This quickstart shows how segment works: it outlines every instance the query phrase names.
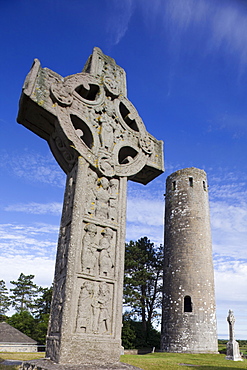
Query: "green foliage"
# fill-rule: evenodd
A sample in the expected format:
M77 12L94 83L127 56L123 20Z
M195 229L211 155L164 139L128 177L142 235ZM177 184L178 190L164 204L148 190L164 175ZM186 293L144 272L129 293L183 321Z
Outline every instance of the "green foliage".
M121 340L122 338L122 346L126 349L135 349L136 347L136 334L134 329L132 326L132 320L128 319L124 319L124 315L123 318L122 335Z
M135 242L131 241L126 244L125 255L125 265L124 288L124 305L131 308L131 313L132 317L140 317L145 329L146 323L152 324L151 323L155 317L156 319L159 315L157 308L161 308L162 275L163 267L163 257L162 246L156 247L150 241L147 237L144 237Z
M6 320L9 324L16 328L36 341L40 344L45 344L50 312L52 295L52 287L48 288L39 287L33 283L34 275L25 275L21 273L17 281L10 281L16 287L10 290L14 293L10 296L12 305L18 311L12 316Z
M37 285L33 283L34 275L25 275L21 273L17 281L10 281L11 284L15 285L15 288L9 290L13 293L10 297L12 306L16 309L17 312L28 311L32 312L32 311L35 307L35 298L37 297L38 293L38 289Z
M38 291L39 295L39 296L35 301L36 312L35 313L36 317L42 317L42 316L50 313L53 288L52 286L49 288L45 288L39 287Z
M12 326L19 330L23 333L34 339L33 336L34 328L36 323L35 320L31 314L27 311L22 311L16 313L9 318L7 319L7 323Z
M154 319L158 320L160 316L160 311L162 303L162 283L163 261L163 250L162 246L156 247L146 236L135 242L133 240L126 244L125 255L124 295L124 306L131 311L124 315L122 337L123 344L125 348L158 347L160 340L160 334L153 329L152 324Z
M8 290L5 284L4 280L0 280L0 321L4 321L6 312L7 312L11 303L8 293Z
M38 342L38 344L45 344L46 342L46 338L49 320L49 313L45 313L47 314L43 314L38 318L40 319L35 319L35 326L33 330L33 333L32 338Z
M38 319L33 317L30 313L26 311L23 311L19 313L16 313L9 318L7 319L7 323L14 327L38 342L38 344L45 344L48 325L49 319L49 314L44 314Z
M128 313L123 314L122 340L122 344L125 349L144 348L149 347L159 349L160 347L160 332L153 328L151 323L147 323L147 327L145 329L142 322L133 320L128 316Z

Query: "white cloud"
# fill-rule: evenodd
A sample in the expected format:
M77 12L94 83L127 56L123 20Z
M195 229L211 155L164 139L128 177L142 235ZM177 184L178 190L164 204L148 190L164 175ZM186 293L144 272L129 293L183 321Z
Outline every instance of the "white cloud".
M58 165L55 160L50 153L45 156L43 156L37 153L31 153L27 151L20 153L14 153L10 155L3 151L0 155L0 167L3 167L13 174L15 176L22 178L26 181L33 182L39 182L48 184L60 187L64 187L65 181L65 175Z
M127 218L128 222L132 222L138 224L136 223L152 226L163 226L164 220L164 203L158 200L153 199L133 198L129 198L127 202Z
M56 248L58 236L58 226L51 225L47 224L35 224L31 226L24 225L8 224L0 224L0 256L11 259L15 257L17 254L29 258L32 256L37 256L45 258L55 258Z
M246 197L247 193L246 180L240 172L240 174L231 172L226 169L224 171L220 170L214 172L219 174L216 176L209 177L209 183L211 184L209 188L211 221L213 245L214 252L218 255L227 256L234 258L247 258L247 206Z
M126 0L124 1L112 1L108 2L108 11L110 15L107 23L108 25L107 30L110 35L112 44L117 45L121 40L124 36L128 29L129 23L133 13L134 9L134 4L133 0Z
M241 339L246 339L247 313L246 294L247 260L234 260L219 258L215 258L215 275L216 297L218 321L218 334L220 338L228 338L227 329L228 331L228 325L226 319L229 309L233 310L236 319L235 330L236 338Z
M38 285L44 287L51 286L53 279L54 273L55 259L46 258L42 257L28 256L23 256L19 254L14 255L16 256L8 257L0 256L1 275L1 279L5 281L8 288L14 288L10 281L16 281L21 273L28 275L32 274L35 275L34 282Z
M128 223L127 221L127 225L126 240L128 241L132 240L135 241L145 236L147 236L150 240L152 243L163 244L163 226L158 227L142 224Z
M241 68L245 68L247 60L247 39L246 4L236 1L222 0L218 2L213 0L169 0L165 1L159 0L140 0L139 3L142 9L145 22L148 28L153 28L157 25L163 24L164 29L170 32L170 39L173 47L178 48L183 35L190 29L197 33L197 40L203 40L205 47L205 53L213 53L220 48L222 52L227 54L232 60L235 59L239 64Z
M246 302L246 289L247 281L246 283L247 271L247 260L232 260L232 261L220 258L215 260L215 269L216 289L216 293L218 301L229 301L231 300L235 302Z
M164 175L145 186L131 182L128 187L127 210L127 227L126 240L137 240L146 235L153 243L163 244L164 207Z
M239 233L244 233L247 237L247 205L238 204L234 205L229 204L223 201L221 202L211 202L211 212L212 228L216 231L225 232L233 234ZM241 238L241 234L239 235Z
M4 208L5 211L18 212L22 212L30 214L39 214L39 215L43 214L56 215L60 215L62 210L62 204L57 202L49 203L45 204L32 202L33 203L23 204L13 204L8 206Z

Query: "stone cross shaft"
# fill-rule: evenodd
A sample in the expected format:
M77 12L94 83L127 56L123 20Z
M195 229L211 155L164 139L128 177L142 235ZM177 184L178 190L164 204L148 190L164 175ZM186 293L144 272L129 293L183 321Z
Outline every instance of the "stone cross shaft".
M233 337L235 336L234 334L234 330L235 318L232 310L229 310L228 317L227 315L227 320L229 324L229 340L232 341L236 338Z
M163 172L163 143L149 134L136 110L126 96L126 80L124 70L117 65L113 59L103 54L100 49L95 48L88 60L82 72L65 78L46 68L42 68L39 61L35 61L25 81L21 98L18 119L20 123L47 141L56 160L67 175L67 179L57 252L52 305L47 340L47 357L59 364L91 364L114 363L119 360L121 344L122 308L126 212L126 192L128 179L141 183L146 184Z

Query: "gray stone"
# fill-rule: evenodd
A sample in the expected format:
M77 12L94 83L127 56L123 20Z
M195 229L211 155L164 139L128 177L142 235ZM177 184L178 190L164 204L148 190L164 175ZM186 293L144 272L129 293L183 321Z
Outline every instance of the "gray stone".
M227 343L227 354L226 359L228 360L239 361L243 361L241 357L239 349L239 345L235 338L234 328L235 320L234 314L232 310L229 310L227 320L229 324L229 340Z
M104 365L103 363L102 365L98 364L99 365L88 364L82 365L84 364L78 365L67 365L57 364L49 360L45 359L42 359L38 360L34 360L26 362L24 362L20 368L20 370L41 370L39 369L46 370L139 370L137 369L142 370L141 369L131 365L119 362L112 364Z
M175 172L168 177L166 183L165 233L164 250L164 283L161 343L162 351L187 353L218 353L214 283L214 278L209 210L207 178L205 171L195 168L187 168Z
M54 291L47 340L47 357L59 364L92 364L96 365L116 363L119 359L121 347L122 306L126 213L126 192L128 179L145 184L163 172L163 143L149 134L136 110L126 96L126 80L124 70L116 64L113 59L103 54L100 49L95 48L84 68L83 72L63 78L47 68L41 68L39 60L35 61L25 81L21 98L17 121L47 141L56 159L67 175L67 179L58 245L54 282Z
M1 365L16 366L18 366L22 364L23 363L22 361L14 360L5 360L1 362Z

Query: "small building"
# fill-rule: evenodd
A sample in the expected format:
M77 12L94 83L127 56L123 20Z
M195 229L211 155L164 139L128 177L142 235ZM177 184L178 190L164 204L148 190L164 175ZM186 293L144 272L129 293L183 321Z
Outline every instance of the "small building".
M1 322L0 325L0 352L37 352L37 342L20 331L5 322Z

